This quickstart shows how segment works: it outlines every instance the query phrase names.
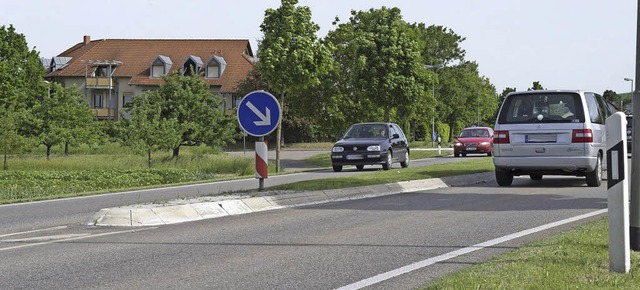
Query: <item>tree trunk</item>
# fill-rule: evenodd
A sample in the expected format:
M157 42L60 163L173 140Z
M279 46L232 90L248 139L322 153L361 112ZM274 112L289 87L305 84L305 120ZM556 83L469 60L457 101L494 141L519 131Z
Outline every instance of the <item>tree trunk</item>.
M68 151L69 153L69 146L68 142L65 142L64 156L68 156L69 155Z
M453 123L455 122L451 122L449 128L449 142L451 143L453 140L453 128L454 130L453 126L454 127Z
M5 170L6 172L7 168L7 156L6 151L4 155L3 170Z
M177 147L173 149L173 154L172 158L175 159L177 159L179 155L180 147L180 146Z
M51 150L51 145L46 145L46 159L49 160L50 160Z
M410 129L409 131L411 135L410 140L410 141L415 142L416 140L416 121L415 119L411 119L410 122L409 127L410 125Z
M151 151L152 150L148 150L148 168L151 168L152 166Z

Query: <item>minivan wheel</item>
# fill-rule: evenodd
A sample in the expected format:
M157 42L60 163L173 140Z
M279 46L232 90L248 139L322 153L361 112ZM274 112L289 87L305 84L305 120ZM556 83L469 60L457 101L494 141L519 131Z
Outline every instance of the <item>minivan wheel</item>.
M495 175L497 183L500 186L509 186L512 184L513 180L513 176L510 171L506 170L498 169L496 167L495 171Z
M400 162L401 167L403 168L407 168L409 166L410 160L409 153L408 150L405 154L405 158L404 161Z
M541 180L543 177L543 175L541 174L530 174L530 179L533 180Z
M391 168L392 160L392 155L391 151L388 151L387 153L387 157L385 163L382 164L383 171L384 170L389 170Z
M333 171L336 172L341 172L342 170L342 166L338 165L333 165L332 168L333 166Z
M591 172L587 172L586 175L586 182L589 187L598 187L601 185L602 181L602 156L598 155L595 169Z
M356 165L356 169L358 170L362 170L364 167L364 165Z

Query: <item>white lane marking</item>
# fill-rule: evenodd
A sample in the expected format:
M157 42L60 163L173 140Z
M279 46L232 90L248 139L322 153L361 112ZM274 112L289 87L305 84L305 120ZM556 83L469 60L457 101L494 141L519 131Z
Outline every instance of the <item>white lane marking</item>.
M13 233L0 235L0 238L2 238L17 235L27 234L46 231L58 230L67 228L67 226L58 226L56 227L47 228L41 229L28 231L20 232Z
M177 189L193 187L207 185L212 185L241 182L244 181L255 180L255 178L246 178L244 179L230 180L226 181L222 181L207 183L202 183L186 185L154 188L145 189L129 191L100 194L83 196L58 199L37 201L21 203L17 203L0 205L0 208L5 207L15 206L19 206L27 204L49 203L56 202L60 202L69 200L82 199L111 196L144 192L158 190L173 189ZM292 173L283 175L270 176L269 179L273 179L298 175L305 173Z
M146 230L157 229L157 227L146 228L133 230L127 230L91 235L87 235L59 240L52 240L48 241L17 246L4 248L0 248L0 252L4 251L13 250L31 247L44 245L71 241L78 240L95 237L99 237L112 235L125 233L129 233Z
M89 233L85 233L83 234L67 234L61 235L41 236L28 238L16 239L12 239L0 240L0 243L4 242L5 243L29 242L40 241L45 241L60 240L78 237L82 237L92 235Z
M498 238L487 241L468 247L457 250L407 265L360 281L338 288L338 290L348 290L359 289L376 284L395 277L444 261L466 254L488 247L515 239L528 235L587 218L602 214L607 212L607 209L600 210L566 219L525 230Z

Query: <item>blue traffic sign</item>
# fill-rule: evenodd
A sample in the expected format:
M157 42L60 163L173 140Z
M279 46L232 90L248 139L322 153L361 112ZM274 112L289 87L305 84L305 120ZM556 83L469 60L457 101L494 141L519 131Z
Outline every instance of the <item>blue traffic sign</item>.
M282 111L279 103L275 97L266 91L254 91L244 96L238 106L238 111L237 115L240 126L244 131L253 136L259 137L267 135L274 131L282 118Z

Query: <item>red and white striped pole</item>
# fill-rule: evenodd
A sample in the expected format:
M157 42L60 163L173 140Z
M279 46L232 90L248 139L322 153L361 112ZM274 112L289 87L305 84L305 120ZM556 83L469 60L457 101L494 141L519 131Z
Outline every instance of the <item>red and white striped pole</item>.
M256 176L259 180L259 191L262 191L264 188L264 179L268 177L268 148L267 143L262 136L260 140L255 142L255 150L256 156L255 154L256 168Z

